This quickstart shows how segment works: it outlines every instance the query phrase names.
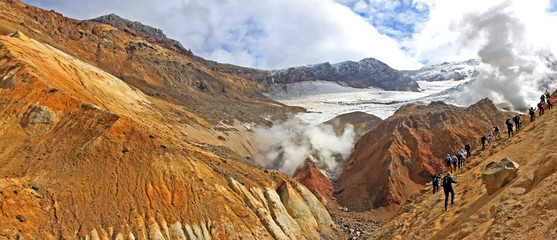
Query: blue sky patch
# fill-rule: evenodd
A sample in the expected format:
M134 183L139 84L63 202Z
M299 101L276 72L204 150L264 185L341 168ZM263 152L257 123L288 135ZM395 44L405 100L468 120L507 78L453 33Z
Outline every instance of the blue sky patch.
M379 32L397 40L398 41L405 39L411 38L412 34L416 32L421 24L427 21L429 18L430 9L427 5L409 0L380 1L368 0L339 0L338 2L348 7L353 11L375 27Z

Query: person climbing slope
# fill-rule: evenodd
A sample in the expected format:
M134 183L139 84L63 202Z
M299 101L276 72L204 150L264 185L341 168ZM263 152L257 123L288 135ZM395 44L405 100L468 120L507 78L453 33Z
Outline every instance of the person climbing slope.
M530 120L532 123L535 119L535 111L534 107L531 107L529 110Z
M521 126L521 119L519 114L516 115L512 118L514 119L512 119L515 125L515 129L516 131L520 130Z
M465 146L466 154L466 158L470 158L471 157L471 153L470 150L471 152L471 147L470 143L467 143Z
M452 182L453 183L457 184L457 182L452 178L450 173L446 173L448 174L443 178L442 183L445 195L445 212L447 209L449 193L451 194L451 205L455 204L454 203L454 194L455 196L454 190L452 186Z
M485 150L485 144L487 139L485 135L483 135L480 140L481 140L482 146L482 151Z
M513 128L513 124L511 120L511 118L508 118L506 122L506 123L508 130L508 136L510 139L511 135L514 136Z
M539 116L543 115L544 113L543 103L540 101L537 106L539 110Z
M434 194L439 191L439 180L441 179L441 175L437 173L432 176L433 193Z
M452 160L449 154L446 155L445 163L447 167L447 170L448 172L452 172L453 171L452 166Z
M500 131L498 127L499 126L494 126L494 135L493 139L496 140L494 139L500 138Z

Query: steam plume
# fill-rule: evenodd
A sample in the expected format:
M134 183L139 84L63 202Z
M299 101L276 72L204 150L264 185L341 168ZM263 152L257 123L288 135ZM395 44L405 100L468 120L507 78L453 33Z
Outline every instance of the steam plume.
M291 176L301 167L304 165L306 158L310 158L320 169L325 170L329 178L336 178L340 170L339 166L348 158L353 149L355 138L355 133L352 125L346 125L344 131L340 136L335 133L331 125L325 125L309 126L296 120L290 120L281 124L276 124L270 128L256 128L255 132L261 143L257 153L254 158L257 163L264 167L279 170Z
M508 108L519 110L525 110L535 105L543 91L547 89L555 89L556 85L550 78L551 71L546 65L546 59L550 51L533 45L526 39L526 29L524 25L509 9L511 2L507 1L490 9L485 12L465 15L460 26L463 30L462 39L465 46L473 45L479 43L480 47L478 54L482 63L478 80L466 87L457 101L466 105L473 103L484 97L489 97L497 104L502 105L509 104Z

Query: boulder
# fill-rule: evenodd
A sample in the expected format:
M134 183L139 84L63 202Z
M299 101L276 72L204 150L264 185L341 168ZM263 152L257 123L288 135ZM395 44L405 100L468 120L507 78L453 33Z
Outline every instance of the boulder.
M498 162L491 162L486 165L485 169L482 174L482 182L485 184L488 194L492 194L508 183L517 176L517 172L519 169L519 165L515 162L512 161L507 158L504 158Z

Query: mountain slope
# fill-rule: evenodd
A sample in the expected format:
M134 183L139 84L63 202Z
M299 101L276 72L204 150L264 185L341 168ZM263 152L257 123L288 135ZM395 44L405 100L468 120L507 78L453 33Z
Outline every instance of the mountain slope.
M10 36L0 36L0 194L0 239L286 239L302 239L339 238L327 211L308 189L284 174L255 167L243 158L253 143L249 128L217 123L240 114L229 110L211 117L211 110L238 107L239 111L253 108L253 115L243 114L246 122L266 122L265 116L255 115L275 109L269 116L281 116L293 110L278 104L258 99L257 94L247 97L251 91L257 92L258 82L208 69L202 63L133 35L129 35L111 26L67 19L58 14L34 8L15 1L2 1L0 5L0 28L2 32L21 29ZM131 54L121 48L127 44L140 46ZM194 98L205 102L195 105ZM172 72L185 66L184 72ZM220 86L224 86L227 94L222 94Z
M430 184L417 194L413 196L403 209L407 209L374 233L370 239L554 239L557 234L557 200L555 196L557 192L557 155L554 150L557 137L554 133L557 123L555 110L549 110L545 115L536 118L534 123L524 121L523 128L513 137L494 141L493 147L474 155L463 171L457 173L458 184L454 185L456 204L449 207L448 211L444 211L443 204L444 198L443 193L432 195ZM498 161L506 157L520 165L518 176L505 186L490 196L482 183L481 176L482 172L487 164L492 161Z
M480 136L487 133L491 127L497 125L501 126L511 114L497 110L491 101L485 99L467 108L463 108L445 104L440 102L433 102L426 106L411 104L401 108L392 116L382 121L358 141L350 158L345 165L344 170L336 183L335 195L341 205L347 206L351 210L361 211L370 209L383 208L390 214L396 213L405 202L408 197L417 192L429 181L433 173L440 172L444 169L442 158L448 153L453 155L462 148L466 142L470 142L474 149L478 149Z

